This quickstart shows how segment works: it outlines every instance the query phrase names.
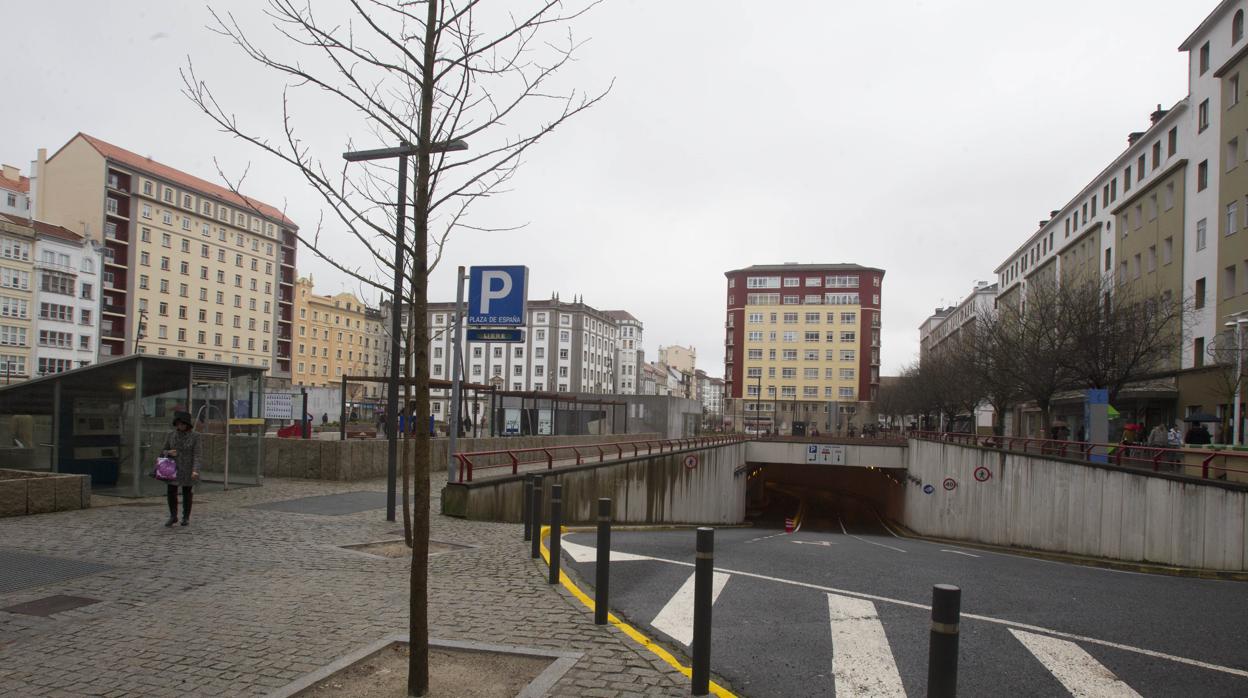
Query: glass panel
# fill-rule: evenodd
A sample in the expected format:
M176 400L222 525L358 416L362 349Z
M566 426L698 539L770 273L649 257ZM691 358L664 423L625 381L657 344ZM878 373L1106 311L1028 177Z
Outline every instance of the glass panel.
M136 374L137 362L125 362L121 365L100 367L77 375L71 374L54 379L60 387L60 413L57 438L58 470L62 472L90 474L97 493L124 496L135 496L139 473L135 470L135 454ZM47 393L53 393L52 386L46 386Z
M265 425L262 416L263 402L261 372L238 373L232 370L230 380L230 400L231 414L228 444L228 485L256 485L260 484L263 441Z

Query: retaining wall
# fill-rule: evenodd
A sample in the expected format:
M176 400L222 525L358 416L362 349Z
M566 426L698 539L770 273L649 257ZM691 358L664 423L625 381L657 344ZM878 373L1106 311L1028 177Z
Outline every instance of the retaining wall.
M6 469L0 471L0 517L15 516L90 508L91 502L90 477L86 475L68 474L55 474Z
M385 477L387 470L388 443L386 439L363 439L340 441L266 438L264 443L263 474L270 477L296 478L341 481L351 481ZM486 451L615 442L659 438L657 434L552 436L470 438L457 440L457 452ZM433 438L431 442L431 472L445 472L449 439ZM490 464L489 457L475 460L478 465ZM401 459L404 445L402 440L398 444ZM510 460L498 456L497 461Z
M936 488L932 495L923 494L921 484L907 486L903 524L923 535L1125 560L1221 570L1248 571L1248 487L1234 483L1200 481L1164 474L1142 473L1125 468L946 443L910 440L909 474ZM987 468L992 477L982 484L973 478L977 467ZM958 485L950 492L942 487L945 478L952 478Z
M604 463L565 467L543 472L543 521L549 521L550 487L556 483L563 485L563 519L565 524L588 524L596 521L598 498L609 497L613 502L613 521L620 524L736 524L744 522L746 485L743 442L728 445L686 449L660 455L642 456ZM514 522L521 522L524 475L508 475L470 483L451 483L442 491L442 513L469 519ZM693 469L686 467L685 458L694 454L699 462Z

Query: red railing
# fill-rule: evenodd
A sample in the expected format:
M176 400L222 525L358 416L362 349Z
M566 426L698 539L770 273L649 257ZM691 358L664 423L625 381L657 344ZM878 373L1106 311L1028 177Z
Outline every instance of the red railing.
M1010 436L986 436L975 434L915 430L908 433L912 438L958 443L1021 453L1069 458L1160 472L1168 472L1206 479L1232 480L1248 482L1248 451L1218 450L1202 448L1174 448L1132 444L1112 444Z
M547 469L553 469L556 461L574 460L574 465L584 464L587 455L592 461L596 455L596 462L604 462L608 453L615 459L672 452L679 450L733 443L745 440L739 435L717 435L679 439L645 440L555 446L460 453L453 455L458 463L457 482L472 482L474 471L509 467L512 474L518 474L520 466L545 462ZM501 462L479 463L481 459L492 459Z

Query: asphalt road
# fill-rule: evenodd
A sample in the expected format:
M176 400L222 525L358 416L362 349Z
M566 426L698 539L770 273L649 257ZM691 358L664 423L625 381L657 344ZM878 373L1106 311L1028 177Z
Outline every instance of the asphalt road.
M841 532L839 520L831 531L790 533L758 528L727 528L716 531L715 558L718 592L713 609L712 668L742 696L820 696L843 695L925 695L932 584L948 582L963 589L958 692L966 696L1140 695L1145 696L1248 696L1248 583L1161 576L1093 568L894 537L880 527L852 526ZM613 531L613 551L649 557L612 562L611 608L653 638L688 654L688 606L680 591L691 578L695 535L693 530ZM594 585L593 533L566 535L565 562L589 587Z

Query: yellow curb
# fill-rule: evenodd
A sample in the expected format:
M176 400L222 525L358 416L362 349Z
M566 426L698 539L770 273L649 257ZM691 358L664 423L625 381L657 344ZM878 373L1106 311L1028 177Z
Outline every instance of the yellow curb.
M687 678L691 678L692 669L684 665L668 651L648 638L634 627L608 612L608 621L630 638L671 666ZM561 568L559 577L561 584L591 612L595 612L595 601L576 586ZM711 694L724 698L737 698L734 694L711 680L710 685ZM550 566L550 554L543 541L540 545L540 550L543 560ZM540 539L545 539L549 534L550 526L541 526ZM566 531L566 527L561 527L561 532Z

